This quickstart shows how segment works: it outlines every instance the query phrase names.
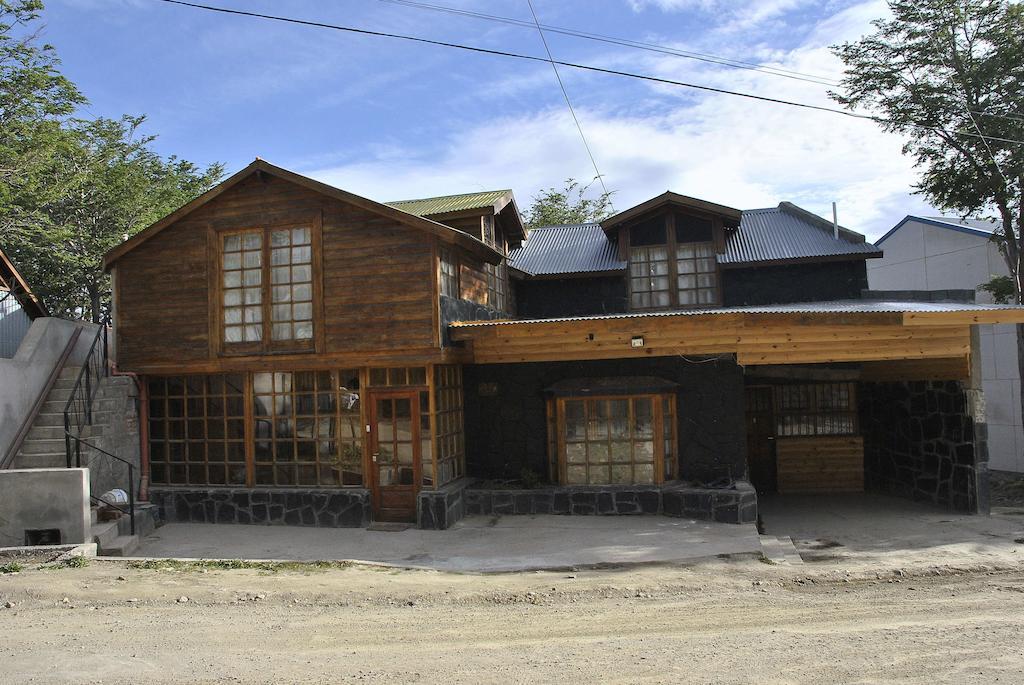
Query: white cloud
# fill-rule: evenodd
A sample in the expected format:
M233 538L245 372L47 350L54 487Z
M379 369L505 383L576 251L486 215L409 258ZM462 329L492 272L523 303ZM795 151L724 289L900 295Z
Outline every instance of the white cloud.
M671 86L652 86L645 97L621 106L616 86L634 85L612 78L567 75L571 94L585 81L588 106L577 106L577 112L618 208L626 208L668 189L743 209L775 205L785 199L830 217L832 200L839 203L840 222L875 239L907 213L925 211L923 200L909 195L916 176L911 160L900 154L901 140L880 130L871 122L719 94L699 94ZM495 118L453 133L430 152L403 151L390 142L384 154L337 163L309 160L299 166L323 181L380 200L512 187L523 207L539 189L559 185L568 177L589 180L595 175L570 117L562 107L552 107L526 114ZM750 93L835 107L827 98L822 87L748 71L726 70L675 58L630 52L609 56L645 73L691 80ZM846 10L821 23L802 46L778 55L776 66L836 76L842 71L826 45L856 37L868 30L867 19L879 15L880 0L872 0Z

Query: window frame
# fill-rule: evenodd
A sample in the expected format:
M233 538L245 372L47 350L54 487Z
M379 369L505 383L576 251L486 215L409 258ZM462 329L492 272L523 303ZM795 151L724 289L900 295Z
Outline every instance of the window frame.
M630 311L656 311L670 309L695 309L722 306L722 289L721 266L715 257L714 280L714 301L707 303L681 304L680 300L678 250L680 245L710 246L713 257L721 252L721 245L723 226L719 218L696 211L672 207L664 210L654 216L648 215L638 218L622 228L620 232L620 242L623 246L627 263L627 286L629 307ZM665 249L668 259L668 305L638 306L634 304L634 296L644 294L652 295L666 291L660 290L634 290L632 273L635 250L649 250L653 248ZM681 242L676 239L676 213L710 221L712 225L712 239L708 241ZM653 218L660 218L664 223L665 243L657 245L632 245L631 232L634 227L650 222ZM697 292L701 291L687 288L685 292Z
M857 383L853 381L839 381L835 382L821 382L793 383L773 386L773 430L776 438L807 438L856 436L860 434L857 398ZM824 403L826 391L844 387L847 399L845 408L831 407ZM795 390L806 393L807 407L785 406L784 393ZM845 423L850 427L845 430L828 430L820 427L831 420L833 427ZM811 430L802 429L800 425L812 426ZM791 424L784 429L783 425L789 419Z
M269 222L262 224L220 228L208 227L210 282L210 343L215 356L246 356L270 354L322 352L324 347L324 324L322 288L322 214L317 212L304 219ZM274 231L307 227L310 231L312 307L312 338L273 341L271 262L271 236ZM261 236L261 282L262 334L259 342L229 342L225 341L224 290L224 239L231 235L239 235L258 231Z
M460 267L458 258L454 247L447 245L439 245L438 252L439 294L445 296L455 299L460 299ZM446 274L445 267L446 263L451 268L451 272ZM445 288L447 282L449 287Z
M652 483L624 483L618 485L659 485L676 477L679 471L679 447L675 425L666 426L664 408L667 401L671 417L678 416L675 393L656 392L652 393L587 395L583 396L558 396L551 398L547 404L549 414L547 420L549 449L554 449L550 471L557 476L557 482L561 485L570 486L592 485L596 486L617 485L613 483L569 484L568 470L565 410L567 401L580 401L586 404L596 401L628 400L631 422L636 400L645 399L651 401L652 413L653 473ZM666 441L671 441L673 455L666 455ZM634 428L632 424L629 431L632 437ZM671 461L666 469L666 456ZM631 459L628 463L633 466L636 462ZM553 410L556 418L552 421L551 416ZM591 440L584 440L582 444L589 444ZM637 442L631 437L630 443Z

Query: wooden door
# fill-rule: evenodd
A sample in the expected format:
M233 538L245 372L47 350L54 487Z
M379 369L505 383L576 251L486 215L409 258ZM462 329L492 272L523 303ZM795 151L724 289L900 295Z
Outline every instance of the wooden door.
M775 436L772 387L767 386L751 386L746 389L746 410L747 456L751 482L759 493L775 492L777 488L777 467L774 442Z
M371 477L374 511L374 519L382 521L416 521L416 501L420 480L419 391L372 392L369 405L371 468Z

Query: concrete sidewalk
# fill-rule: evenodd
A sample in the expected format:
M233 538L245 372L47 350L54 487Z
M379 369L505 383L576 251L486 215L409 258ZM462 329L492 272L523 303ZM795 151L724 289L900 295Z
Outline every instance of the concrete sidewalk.
M719 555L760 554L761 546L755 526L726 524L653 516L617 517L581 516L511 516L503 517L468 517L446 532L410 529L399 532L382 532L369 530L243 525L193 524L167 524L145 539L135 555L145 557L274 559L279 560L355 560L460 572L499 572L658 562L691 562Z

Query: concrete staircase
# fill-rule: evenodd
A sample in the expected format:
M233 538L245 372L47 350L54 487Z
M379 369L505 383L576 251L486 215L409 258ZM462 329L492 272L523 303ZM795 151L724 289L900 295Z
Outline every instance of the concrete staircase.
M20 469L66 467L67 463L64 429L64 410L81 370L78 366L63 369L41 408L37 417L12 465ZM92 423L83 428L80 435L82 439L109 450L105 436L112 439L118 430L123 430L125 405L134 393L133 381L129 377L109 376L101 380L92 404ZM152 532L156 524L155 508L147 504L136 504L136 532L132 535L130 518L124 514L113 520L99 521L99 506L92 506L90 538L98 545L98 554L106 556L130 556L138 547L141 539ZM106 490L104 483L117 483L109 487L128 488L123 471L117 470L112 477L111 468L113 461L82 446L82 466L89 466L93 484L92 495L99 496ZM114 470L121 468L115 464Z
M49 468L67 466L64 433L64 409L80 371L80 367L68 367L63 370L46 399L13 464L13 468ZM112 376L102 379L93 404L93 424L84 428L80 437L86 440L104 435L104 430L109 431L117 404L117 399L130 391L133 382L129 377Z

